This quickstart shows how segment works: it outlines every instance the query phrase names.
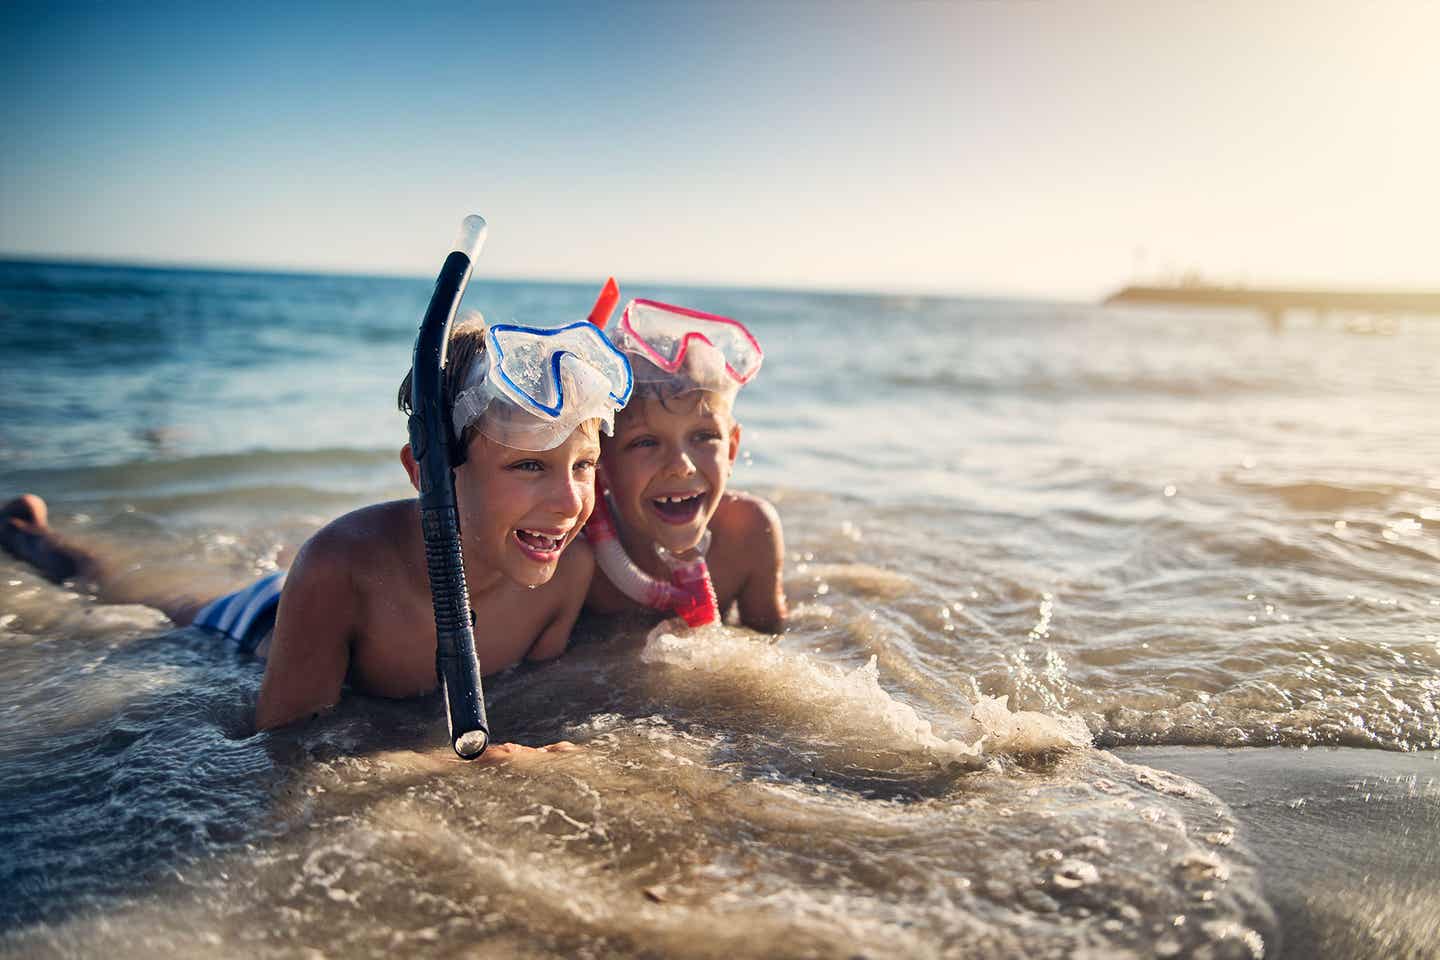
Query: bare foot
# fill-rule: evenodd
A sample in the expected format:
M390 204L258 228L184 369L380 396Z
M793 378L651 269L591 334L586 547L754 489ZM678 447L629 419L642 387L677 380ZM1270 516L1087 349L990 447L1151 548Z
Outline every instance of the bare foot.
M0 518L8 521L13 519L42 530L48 528L48 507L38 495L27 493L13 499L0 508Z
M8 502L0 510L0 547L18 559L35 567L48 578L57 582L73 578L80 570L80 558L75 550L64 546L48 526L48 508L41 497L27 493Z

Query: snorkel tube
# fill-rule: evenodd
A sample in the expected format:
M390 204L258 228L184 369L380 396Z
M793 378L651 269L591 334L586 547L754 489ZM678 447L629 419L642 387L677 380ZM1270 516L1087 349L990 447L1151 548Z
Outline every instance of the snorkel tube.
M704 555L711 540L708 528L698 546L698 559L682 560L657 546L661 560L672 570L670 583L658 580L640 569L625 550L609 507L607 486L602 467L596 474L596 495L594 509L584 531L595 552L597 564L616 588L635 602L656 609L674 611L692 628L720 621L718 603ZM612 316L619 299L618 287L613 277L608 279L587 319L603 330Z
M408 425L411 452L418 465L420 518L436 625L436 664L446 701L449 734L454 751L465 761L479 757L490 743L464 565L452 467L450 417L444 401L444 372L450 327L467 284L474 259L484 242L487 228L483 218L473 214L464 219L458 240L442 267L415 343L412 370L411 414Z

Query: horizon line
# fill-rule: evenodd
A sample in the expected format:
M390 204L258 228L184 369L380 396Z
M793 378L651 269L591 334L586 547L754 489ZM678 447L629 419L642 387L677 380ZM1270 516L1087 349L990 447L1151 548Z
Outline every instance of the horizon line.
M198 260L191 261L82 255L61 255L0 250L0 262L125 269L174 270L198 272L288 276L345 277L429 281L433 278L426 274L376 268L360 268L285 266L248 263L226 263ZM852 296L909 297L1077 305L1102 305L1102 298L1083 299L1052 294L1041 295L1011 291L982 291L918 287L905 289L852 286L790 285L766 282L752 284L711 280L642 278L627 282L632 286L673 287L737 291ZM605 279L577 278L512 274L485 274L491 279L506 282L581 286L603 284Z

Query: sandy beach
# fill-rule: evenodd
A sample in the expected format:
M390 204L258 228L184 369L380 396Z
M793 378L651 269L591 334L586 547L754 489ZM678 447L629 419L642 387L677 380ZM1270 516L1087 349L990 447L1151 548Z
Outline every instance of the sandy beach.
M1241 826L1238 838L1258 856L1264 893L1281 922L1283 941L1266 955L1290 958L1416 958L1440 956L1440 752L1397 753L1339 748L1283 749L1232 749L1158 747L1115 750L1124 759L1179 773L1206 786L1232 807Z

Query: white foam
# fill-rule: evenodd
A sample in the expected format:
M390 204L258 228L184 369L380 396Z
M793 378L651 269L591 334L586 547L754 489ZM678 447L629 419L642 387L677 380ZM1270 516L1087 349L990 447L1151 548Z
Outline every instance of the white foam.
M881 686L877 657L873 656L863 665L850 671L719 626L688 632L670 620L651 631L640 659L708 675L711 682L753 688L758 699L782 697L796 710L847 740L850 733L904 752L918 752L946 760L970 762L995 754L1032 753L1090 744L1090 734L1080 717L1008 710L1007 697L981 697L955 725L960 736L944 737L910 705L896 699Z

